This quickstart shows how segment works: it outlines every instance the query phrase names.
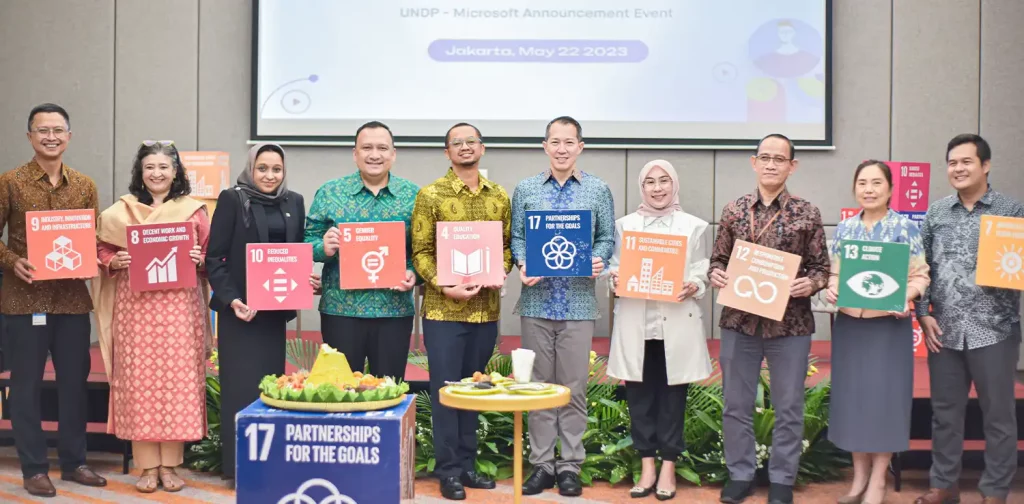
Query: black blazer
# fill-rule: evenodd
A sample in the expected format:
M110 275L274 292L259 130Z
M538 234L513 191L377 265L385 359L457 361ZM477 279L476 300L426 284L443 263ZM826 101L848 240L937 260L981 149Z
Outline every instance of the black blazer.
M249 228L245 227L242 214L243 209L239 196L233 187L220 193L212 221L206 259L206 269L213 294L209 307L217 312L234 313L229 304L236 298L246 302L246 245L250 243L265 243L269 241L265 208L256 202L250 205L251 218ZM303 196L289 190L284 196L280 204L285 221L287 242L300 243L304 241L305 210ZM294 310L276 311L290 321L297 316Z

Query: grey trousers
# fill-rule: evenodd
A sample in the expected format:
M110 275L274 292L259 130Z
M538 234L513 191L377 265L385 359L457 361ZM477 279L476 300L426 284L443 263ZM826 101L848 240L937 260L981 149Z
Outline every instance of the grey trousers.
M762 360L767 358L770 384L770 395L776 418L772 436L772 449L769 464L769 478L772 483L793 485L797 476L803 441L805 387L811 336L794 336L766 339L756 336L749 336L723 328L720 359L724 393L723 432L725 457L730 479L740 481L753 481L756 469L756 450L753 426L753 413Z
M949 488L957 483L961 474L965 415L971 383L975 386L982 412L985 441L985 467L978 485L981 492L987 497L1006 498L1017 468L1017 427L1014 392L1016 369L1021 339L1021 327L1019 323L1013 325L1013 336L999 343L985 347L963 351L941 349L939 353L929 353L928 359L933 416L932 423L932 465L930 471L930 483L933 488Z
M586 455L582 440L587 424L586 386L589 375L589 357L595 325L595 321L559 321L527 317L522 317L522 347L536 352L531 380L564 385L571 390L571 398L567 406L552 410L536 410L528 413L528 425L531 453L529 458L531 465L550 474L568 471L578 474ZM555 443L561 439L560 460L555 461Z

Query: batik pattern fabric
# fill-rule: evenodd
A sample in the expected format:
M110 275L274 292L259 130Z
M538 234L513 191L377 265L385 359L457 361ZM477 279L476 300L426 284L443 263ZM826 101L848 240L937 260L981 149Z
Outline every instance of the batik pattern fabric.
M521 266L526 261L526 212L538 210L587 210L591 211L592 257L600 257L606 265L614 250L615 215L612 194L607 184L596 176L577 170L561 185L554 177L550 170L521 181L517 186L512 196L512 236L511 247L514 261ZM532 286L523 286L514 313L521 316L554 320L597 320L599 313L595 291L595 280L589 277L547 277Z
M412 270L411 228L413 206L419 189L414 183L390 173L388 183L375 196L365 185L358 172L328 182L317 191L306 219L305 242L313 244L314 261L323 263L322 278L323 291L318 311L329 315L362 318L408 317L415 314L412 291L402 292L389 289L375 289L341 290L340 285L340 271L337 252L332 258L324 254L323 237L329 229L343 223L402 221L406 226L406 270Z
M512 256L510 248L511 232L511 207L507 192L499 185L480 175L478 191L472 191L458 177L450 167L445 176L422 188L417 196L413 214L413 265L426 286L422 310L423 315L427 320L480 323L497 321L500 317L501 289L484 288L471 298L464 301L452 299L444 295L437 283L437 255L436 222L498 221L502 223L503 235L503 259L504 269L507 274L512 268Z
M976 285L975 278L982 215L1024 218L1024 204L993 190L989 187L981 199L969 211L955 194L934 202L930 205L922 229L922 239L927 262L931 270L931 283L921 302L916 305L916 313L919 318L929 315L929 305L942 333L938 338L943 347L954 350L971 350L997 344L1014 335L1011 325L1020 322L1020 291Z

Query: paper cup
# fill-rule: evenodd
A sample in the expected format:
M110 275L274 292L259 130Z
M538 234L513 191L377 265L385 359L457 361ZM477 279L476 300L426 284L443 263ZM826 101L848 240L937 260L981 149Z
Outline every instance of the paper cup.
M516 383L527 383L531 382L532 372L532 368L536 354L533 351L524 349L517 349L511 353L514 379Z

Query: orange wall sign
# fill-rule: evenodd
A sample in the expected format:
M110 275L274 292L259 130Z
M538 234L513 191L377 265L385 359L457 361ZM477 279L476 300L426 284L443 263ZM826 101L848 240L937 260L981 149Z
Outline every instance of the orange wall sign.
M38 280L89 278L97 276L98 272L95 220L95 211L91 209L80 209L76 210L36 211L26 212L26 223L27 259L35 268L33 279Z
M1024 290L1024 262L1024 218L1019 218L983 215L981 221L976 270L976 285Z
M622 238L616 296L661 301L678 302L677 297L681 291L685 272L687 245L688 237L663 234L629 231L624 231Z
M231 186L228 180L230 172L229 156L228 152L204 151L179 152L179 153L192 189L191 197L202 199L216 200L222 190Z
M778 321L783 320L790 297L791 285L797 274L801 260L800 256L780 251L741 240L736 240L726 272L729 279L726 287L720 290L717 300L719 304Z

